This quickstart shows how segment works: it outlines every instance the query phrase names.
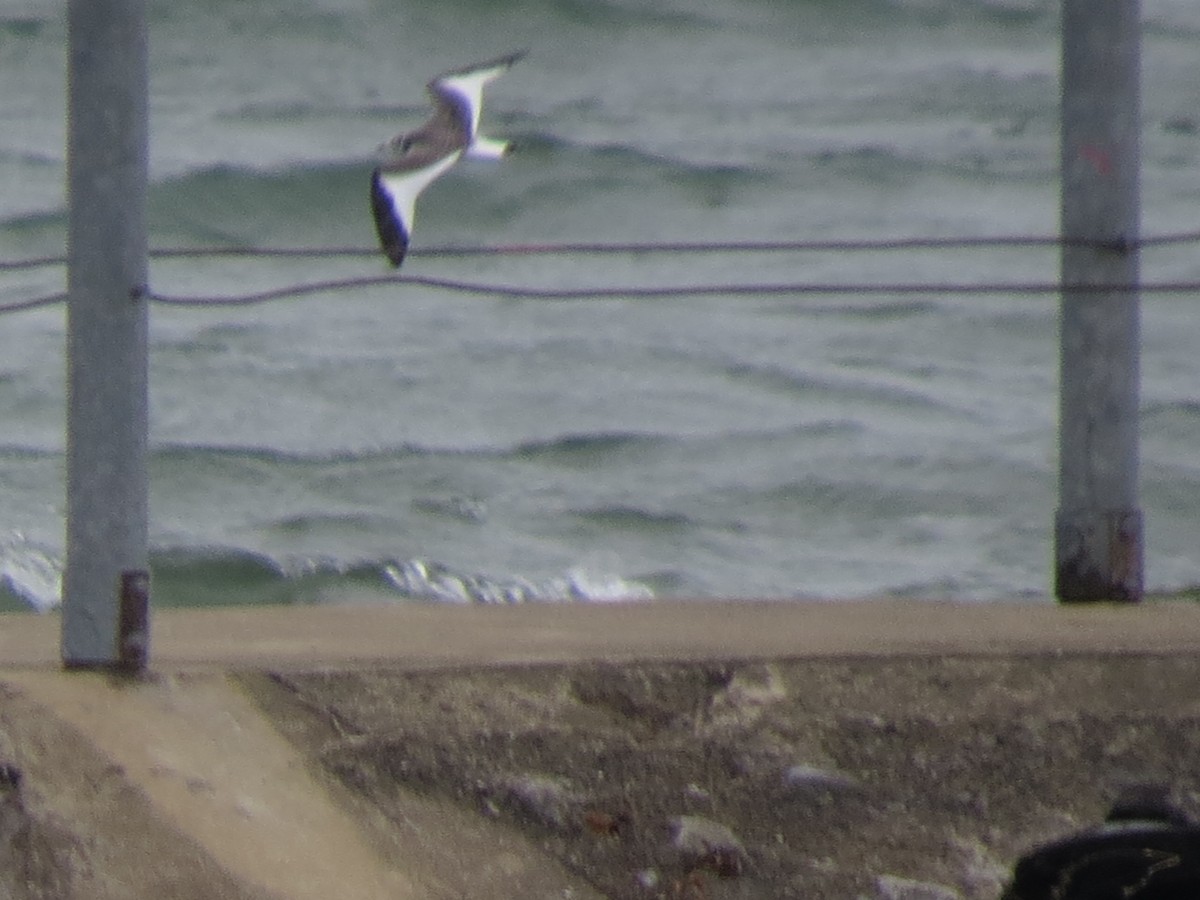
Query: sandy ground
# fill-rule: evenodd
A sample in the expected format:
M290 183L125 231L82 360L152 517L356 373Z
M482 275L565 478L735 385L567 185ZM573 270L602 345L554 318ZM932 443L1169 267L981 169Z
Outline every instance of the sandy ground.
M1122 784L1168 781L1181 807L1200 813L1200 609L1187 603L1087 609L1032 605L977 607L889 602L874 604L651 604L637 608L216 610L160 613L155 619L153 671L139 680L58 671L56 622L35 616L0 616L0 763L0 815L0 898L216 897L575 898L996 898L1021 851L1098 820Z

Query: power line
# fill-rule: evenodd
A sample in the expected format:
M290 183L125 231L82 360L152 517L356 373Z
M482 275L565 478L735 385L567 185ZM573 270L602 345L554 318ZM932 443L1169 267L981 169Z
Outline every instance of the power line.
M1144 283L1134 286L1123 284L1064 285L1058 282L904 283L813 283L809 282L755 283L706 283L659 285L594 286L559 288L546 288L406 275L380 275L298 283L264 291L230 295L174 295L148 291L144 296L159 304L182 307L253 306L284 299L392 285L415 286L467 295L514 299L551 300L656 299L709 296L749 297L753 296L876 295L1056 295L1063 293L1110 293L1137 290L1142 293L1165 294L1200 293L1200 281L1173 281ZM67 294L61 293L0 305L0 314L18 312L64 302Z
M67 302L67 293L58 293L21 301L0 304L0 314L20 312L36 308L50 306Z
M629 255L719 253L843 252L949 249L1012 248L1071 246L1123 252L1189 243L1200 243L1200 231L1185 231L1143 237L1135 241L1120 238L1111 240L1069 239L1051 235L1016 235L842 239L791 241L574 242L497 245L446 245L411 249L409 256L430 258L449 257L525 255ZM157 259L175 259L217 257L299 257L318 258L341 257L375 257L378 253L378 248L361 246L323 246L317 247L174 247L151 249L150 256ZM42 256L0 262L0 272L66 265L66 256Z
M386 274L296 283L264 291L232 295L173 295L148 291L146 295L151 301L174 306L249 306L288 298L390 285L408 285L468 295L540 300L647 299L695 296L864 295L985 295L1004 294L1043 295L1073 292L1102 293L1133 290L1159 294L1200 293L1200 281L1184 281L1066 286L1057 281L957 283L813 283L809 282L646 285L609 285L570 287L537 287L402 274ZM614 243L594 242L480 246L443 246L413 250L413 255L435 257L521 255L669 254L706 253L762 253L827 251L839 252L1024 247L1087 246L1102 250L1124 251L1132 248L1121 242L1068 241L1056 236L1007 235L1001 236L827 240L813 241L767 241ZM331 247L163 248L150 251L154 258L251 257L375 257L376 247ZM1200 231L1161 234L1140 239L1136 246L1149 248L1200 242ZM63 265L66 257L46 256L0 262L0 272ZM0 313L13 313L64 302L65 293L54 294L0 305Z
M1141 238L1136 242L1136 246L1144 248L1177 244L1200 242L1200 231L1168 233Z
M657 253L675 254L744 252L753 253L797 252L844 252L949 249L1052 247L1059 246L1084 247L1121 252L1172 244L1200 242L1199 231L1165 234L1132 241L1122 238L1111 240L1073 239L1046 235L1021 235L893 238L883 239L836 239L797 241L657 242L577 242L480 246L446 246L412 250L412 254L428 256L516 255L584 255L617 254L637 255Z
M67 261L66 256L42 256L8 261L0 260L0 271L15 271L65 265Z
M412 249L408 255L428 258L449 257L522 255L637 255L660 254L817 252L841 251L848 252L936 249L1015 248L1070 246L1125 252L1135 249L1187 243L1200 243L1200 230L1149 236L1133 241L1122 238L1110 240L1072 239L1051 235L1009 235L806 240L796 241L666 241L644 242L571 242L495 245L446 245ZM154 258L181 258L210 256L375 257L379 252L376 247L341 247L285 248L166 248L150 251Z
M512 299L557 300L646 299L710 296L848 295L922 294L927 295L983 295L1006 294L1043 295L1066 292L1105 293L1131 290L1129 285L1104 284L1068 286L1055 282L842 284L836 283L752 283L606 286L545 288L416 276L385 275L308 282L265 291L238 295L178 296L149 293L149 299L162 304L177 306L249 306L286 298L388 285L408 285L448 291L465 295L480 295ZM1142 284L1135 287L1143 293L1192 293L1200 291L1200 281L1176 281Z

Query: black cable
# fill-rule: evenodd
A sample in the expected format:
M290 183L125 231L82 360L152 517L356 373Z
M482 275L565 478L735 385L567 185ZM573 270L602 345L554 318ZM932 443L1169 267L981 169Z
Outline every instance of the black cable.
M1068 239L1057 236L1019 235L866 239L837 239L804 241L646 242L573 242L501 245L447 245L411 249L409 256L426 258L507 255L581 255L624 254L628 255L750 252L755 253L834 251L852 252L939 249L1005 248L1071 246L1120 251L1200 242L1200 230L1148 236L1134 241L1122 240ZM379 253L375 247L336 246L332 247L242 247L154 248L149 251L150 257L158 259L217 257L373 257ZM44 256L0 262L0 271L13 271L67 264L66 256Z
M253 305L285 298L391 284L418 286L475 295L529 299L602 299L724 295L728 296L888 294L1058 294L1068 291L1096 293L1137 290L1143 293L1193 293L1200 290L1200 283L1183 281L1127 285L1091 285L1066 288L1057 282L923 283L870 284L804 283L754 283L546 288L462 281L453 279L390 274L299 283L261 292L222 296L177 296L148 293L150 299L160 303L180 306ZM411 255L430 257L551 254L564 255L613 254L844 251L882 251L965 248L1078 246L1122 252L1133 248L1118 241L1068 240L1057 236L1004 236L785 241L570 243L481 246L448 246L414 249ZM151 257L168 259L222 256L263 257L374 257L376 248L338 247L159 248L150 251ZM1200 242L1200 232L1178 232L1145 237L1135 243L1140 248ZM0 262L0 271L12 271L65 264L67 258L47 256ZM63 293L0 305L0 313L17 312L63 302Z
M1200 281L1186 281L1139 284L1104 284L1065 286L1058 282L926 283L866 284L810 283L744 283L647 286L643 285L554 288L519 286L405 275L383 275L309 282L243 295L205 296L177 296L149 293L149 299L162 304L178 306L237 306L254 305L285 298L387 285L409 285L465 294L520 299L558 300L610 299L655 299L690 296L729 296L930 294L1015 294L1038 295L1066 293L1105 293L1138 291L1144 293L1191 293L1200 291Z
M60 293L22 301L0 304L0 314L19 312L66 302L68 294Z

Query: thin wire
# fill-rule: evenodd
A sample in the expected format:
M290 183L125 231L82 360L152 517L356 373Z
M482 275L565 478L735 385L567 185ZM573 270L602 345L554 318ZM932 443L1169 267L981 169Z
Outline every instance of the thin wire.
M1136 243L1140 247L1160 246L1185 243L1200 242L1200 231L1169 233L1140 238Z
M822 251L883 251L913 249L949 249L996 246L1006 247L1054 246L1062 244L1106 249L1127 246L1119 241L1069 240L1047 236L996 236L986 237L819 240L815 241L737 241L577 242L483 245L445 245L410 249L408 256L425 258L517 255L625 255L719 253L766 253ZM376 256L380 252L374 247L334 247L330 248L289 248L267 249L263 256ZM154 254L165 258L191 256L226 255L220 248L168 248ZM253 248L231 250L231 255L258 255Z
M408 255L416 257L455 257L489 255L577 255L670 253L675 254L748 252L757 253L827 251L884 251L926 249L965 249L987 247L1012 247L1065 246L1121 251L1141 247L1200 242L1200 230L1151 236L1134 241L1124 240L1072 239L1047 235L1002 235L998 236L872 239L836 239L809 241L576 242L496 245L447 245L412 249ZM376 247L342 247L316 248L167 248L151 251L151 255L160 258L175 258L214 255L247 256L337 256L372 257L378 254Z
M66 264L67 260L66 256L43 256L10 261L0 260L0 271L15 271L62 265Z
M404 284L467 294L524 299L587 299L704 296L894 294L1021 294L1098 293L1137 290L1143 293L1193 293L1200 290L1200 283L1183 281L1126 285L1063 285L1057 282L927 283L870 284L755 283L543 288L463 281L422 276L380 275L299 283L261 292L222 296L176 296L147 293L149 300L177 306L248 306L285 298L395 284ZM608 243L601 242L480 246L444 246L413 250L411 255L433 257L481 255L707 253L747 252L872 251L998 247L1070 246L1115 250L1132 249L1120 241L1071 240L1056 236L1009 236L977 237L868 239L859 240ZM342 247L224 248L162 248L149 251L154 258L188 258L217 256L282 257L376 256L376 248ZM1138 248L1200 242L1200 231L1158 234L1136 241ZM0 315L62 303L67 295L59 293L0 305ZM65 264L66 257L48 256L0 262L0 271L12 271Z
M50 306L67 302L67 293L59 293L21 301L17 301L0 305L0 314L20 312L36 308Z
M380 255L380 250L375 247L345 246L334 246L330 247L233 247L159 248L149 250L149 257L159 259L195 258L215 256L226 257L374 257ZM408 255L419 255L421 251L414 249Z
M612 286L569 288L537 288L416 276L383 275L300 283L270 290L238 295L172 295L147 292L145 298L160 304L180 307L251 306L288 298L390 285L411 285L469 295L542 300L623 299L655 299L694 296L865 295L903 294L948 295L984 295L1007 294L1042 295L1132 292L1159 294L1200 293L1200 281L1149 282L1135 285L1119 284L1065 285L1055 282L844 284L818 283L747 283L647 286ZM67 294L59 293L0 305L0 314L13 313L66 302Z
M929 294L1015 294L1038 295L1066 293L1103 293L1139 291L1143 293L1200 293L1200 281L1159 282L1135 285L1121 284L1064 285L1058 282L928 283L868 284L810 283L748 283L647 286L608 286L561 288L538 288L417 276L385 275L308 282L255 293L217 296L148 294L149 299L158 303L177 306L249 306L285 298L387 285L417 286L469 295L482 295L515 299L560 300L605 299L654 299L690 296L726 296Z
M1106 250L1127 251L1135 248L1200 242L1200 231L1156 235L1133 241L1124 240L1072 239L1047 235L1010 235L966 237L867 239L836 239L809 241L576 242L496 245L448 245L411 249L409 256L430 258L507 255L558 255L735 253L740 252L762 253L832 251L886 251L928 249L965 249L989 247L1042 247L1065 246ZM232 256L317 257L374 257L379 253L376 247L343 247L284 248L166 248L150 251L155 258L181 258L217 255Z
M1200 242L1200 230L1148 236L1134 241L1123 240L1070 239L1048 235L1012 235L965 237L866 239L837 239L809 241L645 242L578 242L496 245L448 245L412 249L410 256L427 258L508 255L555 255L735 253L740 252L765 253L786 252L839 251L853 252L934 249L965 249L989 247L1042 247L1065 246L1121 251ZM150 257L165 259L209 257L373 257L379 252L375 247L335 246L331 247L240 247L156 248L149 251ZM63 265L67 262L66 256L44 256L10 261L0 260L0 272Z
M1200 231L1159 235L1132 241L1122 238L1107 240L1041 235L1023 235L963 237L867 239L838 239L799 241L659 242L628 242L624 243L592 242L479 246L445 246L411 250L411 254L425 256L511 255L567 255L667 253L676 254L744 252L760 253L826 251L893 251L897 250L1041 247L1062 246L1120 251L1172 244L1200 242Z

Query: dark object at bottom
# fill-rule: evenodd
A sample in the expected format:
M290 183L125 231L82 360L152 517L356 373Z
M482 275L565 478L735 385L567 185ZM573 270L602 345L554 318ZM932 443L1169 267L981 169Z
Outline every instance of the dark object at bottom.
M1033 849L1017 862L1011 883L1001 900L1197 900L1200 896L1200 828L1166 801L1166 792L1141 786L1118 800L1103 825Z
M145 570L126 570L121 573L119 591L117 669L128 674L138 674L146 668L148 657L150 586L150 573Z
M0 789L5 789L16 790L20 788L22 779L22 772L16 765L9 763L0 763Z

